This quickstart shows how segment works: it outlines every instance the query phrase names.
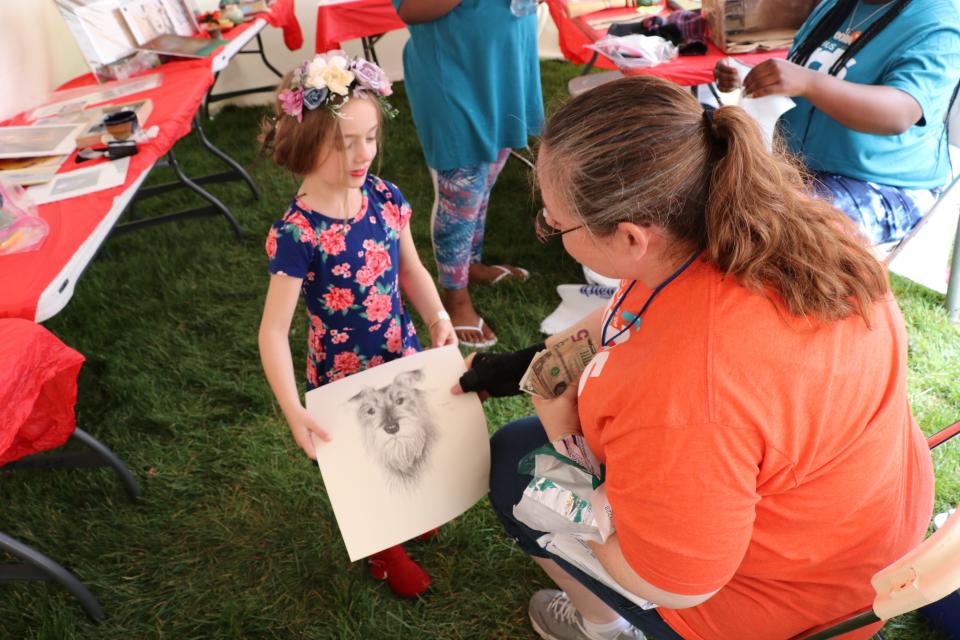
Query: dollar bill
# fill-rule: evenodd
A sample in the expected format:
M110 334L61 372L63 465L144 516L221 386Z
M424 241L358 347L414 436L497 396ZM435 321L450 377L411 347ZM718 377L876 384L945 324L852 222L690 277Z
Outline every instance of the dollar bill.
M526 393L548 399L554 398L563 394L569 386L577 384L581 374L596 352L596 346L585 330L556 343L549 348L536 354L520 382L520 389Z

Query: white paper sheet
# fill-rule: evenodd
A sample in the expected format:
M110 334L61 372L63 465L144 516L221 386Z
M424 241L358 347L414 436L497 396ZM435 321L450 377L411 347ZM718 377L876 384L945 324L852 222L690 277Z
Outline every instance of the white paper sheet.
M772 149L774 135L777 122L783 113L795 107L796 103L789 97L776 95L757 98L751 98L743 96L742 92L738 92L739 102L726 102L730 104L739 104L760 126L768 149ZM751 69L751 67L731 58L727 58L727 63L732 65L738 71L741 83Z
M27 192L36 205L72 198L121 185L125 183L130 157L103 163L88 167L58 174L49 182L28 188Z
M466 369L457 346L448 346L401 358L314 389L306 395L307 410L331 436L331 443L314 440L320 472L351 562L410 539L459 516L487 493L490 460L486 422L477 394L454 395L449 390Z

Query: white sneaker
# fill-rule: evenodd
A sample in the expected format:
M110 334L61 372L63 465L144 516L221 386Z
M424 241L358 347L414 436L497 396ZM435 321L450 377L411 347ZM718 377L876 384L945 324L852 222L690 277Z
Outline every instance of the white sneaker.
M564 592L551 589L545 589L537 592L532 596L529 604L528 611L532 626L541 638L548 640L595 640L584 630L582 617ZM608 640L645 640L645 636L640 630L631 626Z

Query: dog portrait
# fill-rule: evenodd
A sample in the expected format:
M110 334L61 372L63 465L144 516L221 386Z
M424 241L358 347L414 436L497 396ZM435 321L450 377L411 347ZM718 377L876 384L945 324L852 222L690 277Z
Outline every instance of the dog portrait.
M349 399L360 427L365 450L376 459L390 482L391 487L397 489L409 489L418 482L427 463L437 434L437 430L427 402L425 392L417 387L425 379L422 370L412 370L397 374L391 383L381 388L367 387Z
M329 433L329 440L312 439L323 485L350 559L357 560L415 537L460 515L488 493L489 449L487 424L477 393L453 394L450 389L467 368L457 346L448 345L392 360L310 390L306 395L307 412Z

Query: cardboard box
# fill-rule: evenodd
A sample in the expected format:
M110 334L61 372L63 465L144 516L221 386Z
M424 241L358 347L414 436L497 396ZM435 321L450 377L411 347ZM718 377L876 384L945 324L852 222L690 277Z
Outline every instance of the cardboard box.
M708 38L725 53L743 53L760 50L782 49L790 46L797 30L816 6L818 0L702 0L702 10Z

